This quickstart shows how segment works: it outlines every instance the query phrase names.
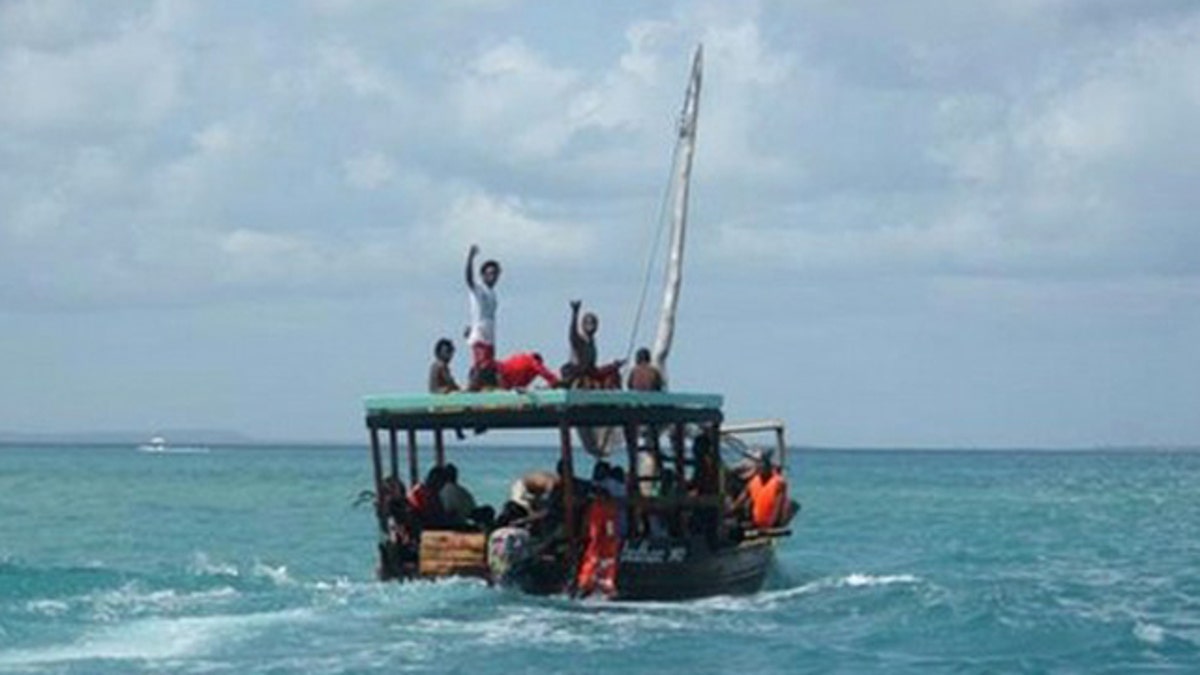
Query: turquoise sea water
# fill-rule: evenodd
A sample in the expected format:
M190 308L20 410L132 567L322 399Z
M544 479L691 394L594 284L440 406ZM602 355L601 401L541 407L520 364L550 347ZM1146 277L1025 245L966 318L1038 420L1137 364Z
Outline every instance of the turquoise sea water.
M351 508L355 495L371 481L365 448L215 448L206 455L152 455L114 447L0 447L0 673L378 673L404 671L497 672L1009 672L1200 672L1200 453L810 451L793 455L791 483L804 508L767 589L755 595L647 605L528 598L465 581L384 586L372 580L375 528L368 508ZM453 452L466 481L482 498L499 499L513 474L551 462L551 450L485 449Z

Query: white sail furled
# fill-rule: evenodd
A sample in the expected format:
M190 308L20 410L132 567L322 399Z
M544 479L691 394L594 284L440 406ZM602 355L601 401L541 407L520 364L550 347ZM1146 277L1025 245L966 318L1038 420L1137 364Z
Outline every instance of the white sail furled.
M653 362L667 380L666 362L672 345L682 280L683 253L687 219L690 177L695 146L702 74L703 49L700 45L696 50L679 124L679 135L672 196L670 249L666 273L663 301L652 356Z

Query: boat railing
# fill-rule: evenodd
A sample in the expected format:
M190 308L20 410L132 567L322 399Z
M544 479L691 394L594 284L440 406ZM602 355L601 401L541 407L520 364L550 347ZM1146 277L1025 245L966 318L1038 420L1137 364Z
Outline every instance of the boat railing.
M709 495L686 495L651 497L640 496L617 499L617 503L624 503L635 508L645 510L656 510L661 511L685 508L708 507L721 507L723 500L719 495L713 494Z
M742 437L757 434L770 433L774 435L774 445L773 452L778 459L777 464L781 467L786 467L786 455L787 451L785 423L778 419L765 419L723 424L720 431L721 439L733 445L744 455L750 457L750 444Z

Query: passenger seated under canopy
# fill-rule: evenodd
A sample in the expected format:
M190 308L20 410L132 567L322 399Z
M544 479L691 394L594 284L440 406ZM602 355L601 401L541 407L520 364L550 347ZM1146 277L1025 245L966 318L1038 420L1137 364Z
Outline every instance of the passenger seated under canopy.
M446 474L443 467L436 466L431 468L427 474L424 482L414 485L408 494L408 502L412 512L422 528L435 528L445 526L447 518L439 495L446 482Z
M455 529L486 529L492 526L495 515L494 509L487 505L479 506L471 492L459 483L457 467L451 462L444 466L445 483L438 494L447 525Z

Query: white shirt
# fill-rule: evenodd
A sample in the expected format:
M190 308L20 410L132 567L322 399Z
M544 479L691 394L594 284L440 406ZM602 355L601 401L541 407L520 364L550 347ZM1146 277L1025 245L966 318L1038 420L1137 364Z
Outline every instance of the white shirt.
M495 318L498 303L495 290L483 283L476 283L473 289L468 288L470 304L470 328L468 338L468 344L484 343L491 345L495 345Z

